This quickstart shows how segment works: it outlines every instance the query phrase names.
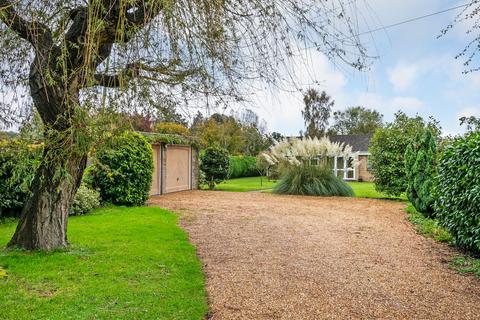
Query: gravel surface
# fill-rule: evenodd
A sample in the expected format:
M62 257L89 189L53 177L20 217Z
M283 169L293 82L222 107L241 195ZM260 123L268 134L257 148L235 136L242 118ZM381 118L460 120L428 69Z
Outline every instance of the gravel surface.
M416 234L403 212L404 204L399 202L348 198L320 198L293 196L280 196L271 194L194 191L178 193L152 198L151 203L181 213L181 225L187 230L203 262L210 305L209 319L449 319L480 319L480 281L473 276L463 276L448 268L448 263L455 254L453 249Z

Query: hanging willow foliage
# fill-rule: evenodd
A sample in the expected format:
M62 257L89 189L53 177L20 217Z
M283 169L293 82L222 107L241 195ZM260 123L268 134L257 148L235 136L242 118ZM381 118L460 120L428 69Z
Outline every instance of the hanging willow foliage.
M0 89L4 96L0 118L5 122L13 119L19 105L34 106L41 118L45 128L45 143L43 159L33 181L32 197L25 205L20 223L10 244L30 249L50 249L67 246L66 231L68 212L83 175L89 150L110 135L112 114L115 110L136 107L149 108L152 100L183 98L201 104L201 97L206 96L215 104L241 99L249 84L259 81L278 86L293 69L288 63L301 46L313 47L332 60L339 60L358 69L364 68L367 58L364 48L360 45L355 28L355 1L325 0L106 0L0 0L0 78Z

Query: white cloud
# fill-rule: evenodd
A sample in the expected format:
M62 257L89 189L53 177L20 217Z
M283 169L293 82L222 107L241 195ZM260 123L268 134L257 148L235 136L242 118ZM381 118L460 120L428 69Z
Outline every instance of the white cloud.
M401 109L406 112L414 113L418 111L424 107L424 103L417 98L413 97L398 96L390 98L386 98L378 94L374 93L361 93L357 100L360 106L361 105L369 108L373 108L384 114L386 113L391 114Z
M462 109L457 114L457 118L474 116L476 117L480 117L480 107L466 107Z
M347 84L347 80L341 71L334 68L331 62L322 54L315 50L308 50L303 54L298 56L293 59L291 66L295 71L295 76L294 80L296 87L292 85L282 90L276 88L269 90L262 87L254 91L250 97L256 107L254 110L258 113L260 117L266 120L271 131L277 131L287 135L296 135L304 126L301 110L303 109L303 97L301 92L296 88L300 88L303 90L313 87L319 90L324 90L336 101L336 105L342 107L346 104L348 96L345 93L345 87Z
M401 63L396 65L393 69L389 69L388 72L389 81L393 86L395 90L400 92L405 91L410 88L411 88L415 81L418 75L419 70L417 66L412 64L409 65Z

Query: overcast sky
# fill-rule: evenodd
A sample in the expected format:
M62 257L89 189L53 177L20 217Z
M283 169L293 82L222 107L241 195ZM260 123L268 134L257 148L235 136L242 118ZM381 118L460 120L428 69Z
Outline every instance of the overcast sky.
M307 50L299 59L307 61L307 67L299 66L297 70L302 85L306 90L315 80L321 83L315 87L328 92L336 102L336 110L358 105L376 109L382 113L386 121L390 121L396 111L400 109L411 115L419 114L425 117L432 116L441 122L445 135L463 132L457 118L472 115L480 116L480 72L464 75L463 60L457 61L454 57L466 44L469 39L465 33L467 26L458 26L444 37L437 39L441 30L449 24L461 10L454 10L361 37L371 54L380 56L374 62L369 72L362 73L336 66L315 50ZM303 105L301 93L264 90L253 91L249 98L255 102L255 111L266 120L271 131L277 131L287 135L297 134L304 127L301 112ZM360 10L367 22L359 27L359 33L456 6L467 1L435 0L366 0L371 9Z

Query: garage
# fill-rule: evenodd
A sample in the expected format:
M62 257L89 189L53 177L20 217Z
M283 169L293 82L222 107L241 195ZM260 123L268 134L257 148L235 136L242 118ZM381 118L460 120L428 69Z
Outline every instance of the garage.
M195 147L188 145L160 143L152 143L154 169L150 194L152 196L188 190L197 189L198 185L198 153Z

